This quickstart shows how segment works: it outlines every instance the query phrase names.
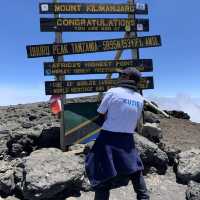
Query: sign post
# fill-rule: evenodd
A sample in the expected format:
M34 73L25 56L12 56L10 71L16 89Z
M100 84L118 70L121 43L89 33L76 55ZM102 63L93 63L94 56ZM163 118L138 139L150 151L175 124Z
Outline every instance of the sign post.
M65 126L64 128L66 121L65 123L64 114L64 109L65 97L66 99L65 94L62 94L61 97L61 106L60 123L60 146L62 150L65 150L64 138L65 132ZM55 35L55 44L60 43L62 43L62 33L60 32L56 32ZM55 64L57 62L63 62L64 60L63 56L54 56L54 60ZM56 81L64 81L65 79L66 78L62 75L57 75L56 77ZM54 14L54 18L59 18L60 16L60 14ZM58 0L53 0L53 3L57 3L60 1Z
M77 42L72 42L56 44L48 44L32 45L28 45L27 48L27 53L29 58L44 57L52 56L59 55L57 56L63 55L82 54L86 53L103 52L124 49L146 48L152 47L156 47L161 46L161 39L160 35L154 35L150 36L137 37L125 38L120 38L104 40L85 41Z
M110 60L90 61L84 61L64 62L45 62L44 65L44 75L46 76L55 75L53 76L60 75L71 75L90 74L100 74L113 73L117 73L119 69L120 70L130 66L134 67L141 72L152 72L153 70L153 66L152 59L137 59L139 60L133 59L129 59L131 60Z
M91 79L93 80L87 79L89 80L82 80L76 81L78 80L68 81L46 81L45 84L46 95L54 95L67 94L84 93L103 92L104 92L111 88L116 86L118 82L118 79ZM139 83L139 89L153 89L154 87L153 77L142 77Z
M84 18L86 19L80 18L41 18L40 21L40 28L42 32L124 32L130 30L142 32L148 32L149 30L149 20L147 19L132 19L116 18L112 19L106 18Z
M54 62L44 62L44 76L56 76L55 81L45 81L45 87L46 95L61 95L61 105L62 109L60 115L60 146L62 150L74 143L86 143L93 139L98 135L100 128L97 122L97 108L102 96L103 92L107 91L109 88L114 87L118 84L118 79L112 79L112 74L118 72L118 70L128 67L134 67L141 72L153 72L153 66L152 59L139 59L139 48L157 47L161 45L161 39L159 35L138 37L137 32L142 32L149 31L149 20L140 18L136 19L135 15L144 15L148 14L148 8L147 4L135 3L135 0L127 0L126 4L111 4L63 3L59 3L59 0L53 0L53 3L39 3L40 14L54 14L54 18L40 18L40 29L44 32L55 32L55 42L51 44L30 45L26 46L28 58L32 58L53 56ZM104 40L86 41L71 42L63 43L62 38L62 32L126 32L123 38L108 39ZM64 62L64 55L81 54L99 52L105 52L108 51L117 51L114 60L82 61ZM59 14L127 14L129 18L62 18ZM80 75L83 74L107 74L106 79L78 80L65 80L65 75ZM85 103L80 100L72 100L66 99L66 94L88 93L99 92L92 103L87 97ZM154 89L153 76L141 77L139 85L140 92L145 89ZM121 60L120 59L124 49L131 49L131 59Z
M147 4L140 4L140 3L128 5L126 4L114 4L110 3L106 4L98 3L89 3L91 4L83 3L40 3L39 7L40 13L41 14L54 14L58 13L67 14L123 14L132 13L141 14L145 15L148 14L148 8Z
M141 129L144 123L144 111L142 111L142 115L140 120L137 126L138 132L141 132ZM137 48L133 49L132 50L132 58L135 59L139 59L139 49ZM137 32L133 32L129 34L131 35L129 36L137 37ZM129 14L129 18L131 18L135 19L135 14L131 15L132 14ZM135 1L136 0L128 0L129 4L133 3L134 5ZM140 94L143 95L143 92L144 91L140 90Z

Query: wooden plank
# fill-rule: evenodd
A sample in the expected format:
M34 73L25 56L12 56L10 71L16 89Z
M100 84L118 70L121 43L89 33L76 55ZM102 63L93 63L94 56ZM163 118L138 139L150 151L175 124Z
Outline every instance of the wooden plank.
M118 69L122 69L128 67L134 67L140 71L141 72L152 72L153 70L153 66L152 59L139 59L137 60L110 60L94 61L90 61L70 62L56 62L58 63L50 62L44 63L44 74L45 76L54 75L68 75L87 74L97 74L112 73L116 73Z
M39 4L39 8L40 14L51 14L55 13L70 14L126 14L130 13L141 14L148 14L148 5L146 4L141 3L137 3L133 5L123 4L89 4L69 3L45 3L45 2Z
M43 32L115 32L136 31L149 31L149 20L147 19L139 19L133 20L135 19L115 18L41 18L40 21L40 30Z
M153 47L161 46L161 39L159 35L155 35L153 36L149 36L133 38L122 38L106 40L87 41L81 42L74 42L55 44L30 45L27 46L27 52L28 58L43 57L59 55L81 54L86 53L100 52L116 50L123 49L142 48Z
M82 93L102 92L104 92L113 87L117 86L118 80L119 79L103 79L101 80L89 80L69 81L49 81L45 82L45 87L46 95L69 94ZM139 89L152 89L154 88L153 77L142 77L140 82L139 85Z

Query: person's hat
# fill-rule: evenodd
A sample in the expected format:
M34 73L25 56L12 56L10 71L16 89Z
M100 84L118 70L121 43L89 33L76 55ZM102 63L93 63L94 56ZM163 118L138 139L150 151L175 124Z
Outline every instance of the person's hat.
M141 77L141 74L136 68L132 67L128 67L122 70L117 70L117 72L121 74L125 74L129 76L131 80L139 81Z

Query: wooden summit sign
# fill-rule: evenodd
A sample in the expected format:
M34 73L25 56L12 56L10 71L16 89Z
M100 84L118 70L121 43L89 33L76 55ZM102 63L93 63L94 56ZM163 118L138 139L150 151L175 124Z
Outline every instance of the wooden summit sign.
M149 72L153 71L153 66L152 59L140 59L136 60L118 60L92 61L62 62L48 62L44 63L44 74L45 76L52 75L67 75L88 74L97 74L112 73L116 73L118 69L122 69L128 67L133 67L137 68L140 72Z
M133 5L123 4L88 4L70 3L40 3L39 6L40 14L54 14L58 13L73 14L119 14L129 14L127 13L134 14L148 14L148 8L147 4L145 4L137 3Z
M29 58L41 57L65 55L76 54L91 53L96 52L100 52L116 50L125 49L143 48L161 46L161 39L159 35L154 35L156 36L149 36L133 38L122 38L118 39L102 40L91 41L77 42L64 43L56 44L49 44L35 45L27 46L27 54Z
M90 80L70 81L46 81L45 83L45 87L46 95L53 95L66 94L85 93L100 92L104 92L111 88L116 86L119 80L117 79L104 79L100 80ZM139 85L139 89L152 89L154 88L153 77L142 77L140 82Z
M114 31L118 32L143 31L149 31L149 20L147 19L136 19L114 18L115 19L107 18L41 18L40 21L40 30L43 32L88 32L86 31L95 32L99 31L104 32L109 32Z

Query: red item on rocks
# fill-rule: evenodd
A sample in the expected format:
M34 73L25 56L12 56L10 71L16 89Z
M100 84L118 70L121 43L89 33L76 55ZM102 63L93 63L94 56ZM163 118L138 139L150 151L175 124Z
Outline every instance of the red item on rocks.
M61 112L62 108L61 107L61 96L57 95L52 95L50 99L50 107L53 114L57 114Z

